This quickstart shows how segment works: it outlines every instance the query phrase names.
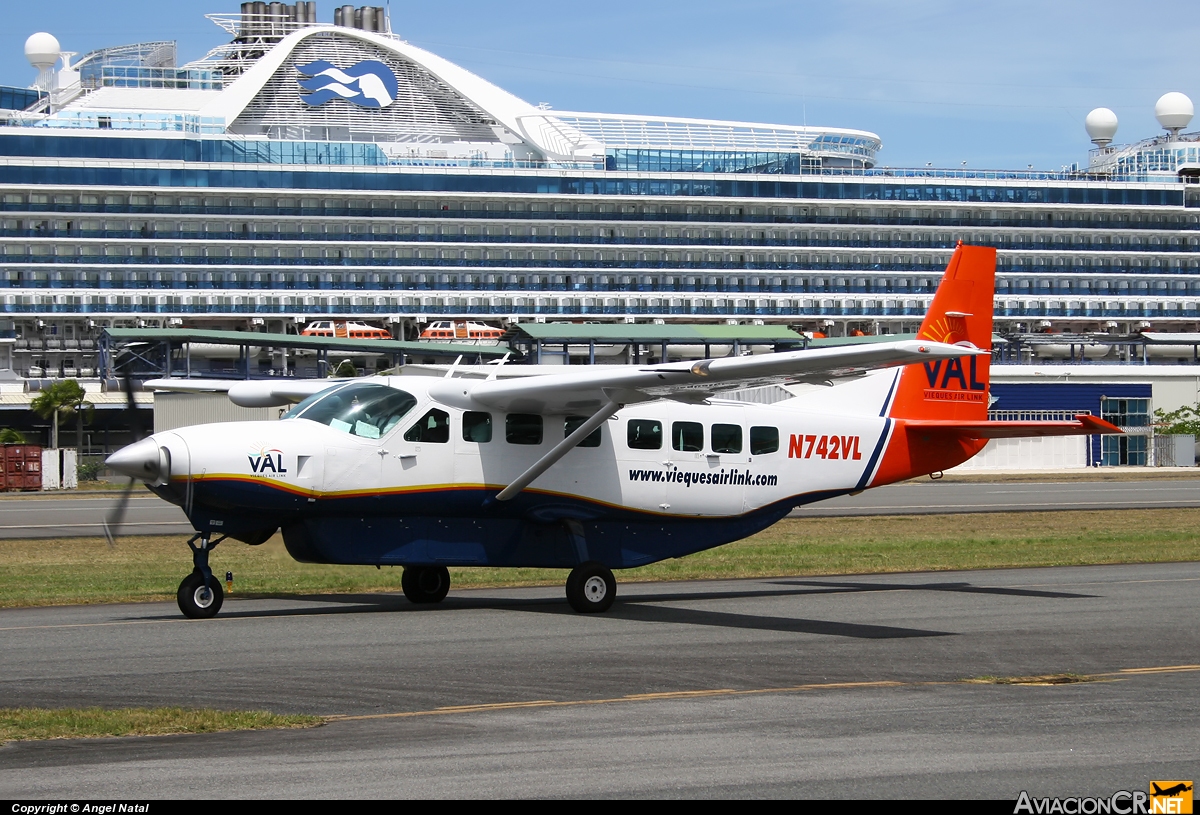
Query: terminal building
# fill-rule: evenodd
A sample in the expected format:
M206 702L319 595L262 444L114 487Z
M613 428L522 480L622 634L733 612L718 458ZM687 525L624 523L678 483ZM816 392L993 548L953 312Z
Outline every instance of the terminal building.
M710 329L737 325L811 339L915 332L957 241L998 246L997 363L1081 362L1195 363L1200 319L1200 133L1189 131L1193 104L1179 92L1163 95L1155 109L1164 134L1118 145L1116 116L1099 108L1085 122L1094 147L1081 164L1055 171L898 168L882 163L883 138L857 129L561 110L527 102L453 63L405 41L382 8L341 6L324 18L313 2L255 3L207 18L228 33L229 42L183 65L170 41L104 45L75 56L47 32L31 35L24 46L36 80L13 77L0 91L0 358L10 381L99 376L109 339L121 330L295 334L315 320L358 320L388 329L395 342L414 341L431 321L470 319L525 338L530 362L583 362L620 347L629 361L678 348L738 348ZM292 375L287 356L261 343L261 358L234 355L240 371ZM1111 389L1067 399L1091 402L1120 395ZM1013 411L1037 402L1009 390ZM579 324L605 323L590 340ZM543 323L577 327L517 330Z

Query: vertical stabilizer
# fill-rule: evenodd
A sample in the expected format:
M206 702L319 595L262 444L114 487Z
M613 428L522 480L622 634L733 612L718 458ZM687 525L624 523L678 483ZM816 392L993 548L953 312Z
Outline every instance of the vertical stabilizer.
M888 422L884 453L869 485L876 486L954 467L977 454L987 443L978 433L935 432L925 423L986 422L989 400L990 356L979 355L906 366L899 375L895 396L887 411ZM992 248L958 244L918 333L918 338L953 344L963 343L989 351L991 347L996 250Z
M991 348L996 250L991 247L966 246L960 243L952 257L916 338L952 344L967 343L985 351ZM896 395L888 415L893 418L926 419L986 420L988 406L989 356L972 356L908 366L901 373Z

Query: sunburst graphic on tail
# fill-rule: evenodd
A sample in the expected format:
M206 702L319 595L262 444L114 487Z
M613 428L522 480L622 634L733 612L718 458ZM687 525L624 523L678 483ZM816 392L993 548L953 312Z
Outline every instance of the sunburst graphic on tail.
M961 312L951 312L929 321L922 328L917 338L950 344L967 341L968 333L966 318L973 315Z

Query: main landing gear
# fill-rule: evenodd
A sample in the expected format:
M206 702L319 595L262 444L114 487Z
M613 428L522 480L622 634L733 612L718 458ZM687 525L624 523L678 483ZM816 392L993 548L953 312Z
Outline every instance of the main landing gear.
M215 616L219 611L223 602L223 592L219 582L212 574L208 561L208 553L226 538L222 536L211 542L207 533L198 533L186 542L193 552L194 571L181 582L177 594L177 602L180 609L185 616L192 619L206 619Z
M598 613L606 611L612 606L616 596L616 582L611 570L598 561L590 561L573 568L566 583L566 597L572 609L579 613Z
M573 568L566 583L566 594L569 605L578 613L598 613L606 611L612 606L616 596L616 582L611 570L598 561L590 561ZM450 574L444 566L405 566L401 581L404 596L413 604L436 604L445 598L450 586Z
M447 595L450 585L450 576L447 568L443 566L406 566L403 571L401 583L404 596L413 604L434 604L442 601Z

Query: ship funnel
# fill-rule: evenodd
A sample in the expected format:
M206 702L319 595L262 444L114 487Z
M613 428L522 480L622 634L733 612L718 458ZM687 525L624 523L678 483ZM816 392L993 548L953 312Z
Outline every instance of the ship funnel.
M367 6L356 8L351 5L344 5L334 10L334 25L374 32L388 33L386 13L384 7Z

